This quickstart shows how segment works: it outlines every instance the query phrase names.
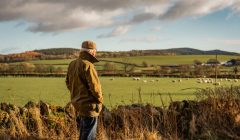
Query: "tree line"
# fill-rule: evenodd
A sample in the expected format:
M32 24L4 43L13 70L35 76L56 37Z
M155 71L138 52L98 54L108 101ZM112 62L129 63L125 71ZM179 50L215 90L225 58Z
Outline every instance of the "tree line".
M23 74L40 73L50 73L59 74L64 73L63 68L61 67L57 67L53 65L51 65L37 64L27 63L23 62L25 63L12 64L4 63L0 63L0 73L3 74L9 73L18 74Z
M182 77L201 77L205 76L207 77L211 77L215 75L221 76L230 77L234 78L238 76L240 70L238 66L228 67L223 66L219 65L200 65L203 63L200 61L195 59L194 64L184 65L151 65L149 64L145 61L142 62L142 66L140 68L139 65L131 65L127 63L123 63L122 67L120 69L118 64L117 66L116 63L110 62L106 62L103 66L103 68L100 73L104 75L116 75L120 74L125 75L123 74L130 75L137 75L141 76L148 75L160 75L158 76L165 75L170 75Z

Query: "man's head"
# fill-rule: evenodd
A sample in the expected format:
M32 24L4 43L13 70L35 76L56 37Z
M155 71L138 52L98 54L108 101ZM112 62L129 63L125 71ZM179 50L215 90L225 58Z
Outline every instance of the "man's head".
M80 50L82 51L86 51L87 52L95 57L96 55L96 43L95 43L92 41L91 41L87 40L89 41L84 41L82 44L82 46Z

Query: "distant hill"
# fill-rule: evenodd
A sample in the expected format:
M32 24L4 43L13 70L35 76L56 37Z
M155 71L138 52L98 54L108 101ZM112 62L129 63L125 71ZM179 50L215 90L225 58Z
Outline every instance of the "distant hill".
M104 51L100 51L97 53L98 57L102 58L121 57L141 56L160 55L164 55L168 56L175 55L216 55L214 54L223 55L236 55L240 56L240 54L238 53L225 51L219 50L214 50L206 51L190 48L170 48L172 49L168 49L148 50L138 50L124 51L112 52L108 51L108 52ZM73 48L51 48L47 49L43 49L31 51L27 51L22 53L13 54L3 55L0 54L0 62L14 62L23 61L31 59L40 59L44 60L53 59L68 59L77 58L79 54L79 49Z
M141 52L145 53L143 52L150 54L148 53L161 54L167 54L184 55L216 55L214 54L223 55L240 55L237 53L231 52L219 50L214 50L206 51L190 48L172 48L170 49L154 50L144 50Z
M227 55L239 55L239 53L230 52L219 50L212 50L210 51L205 51L205 54L214 54Z
M46 49L34 50L34 52L36 52L46 55L70 55L74 54L79 51L79 49L69 48L48 48L50 49Z
M206 51L190 48L172 48L170 49L149 50L135 50L129 51L111 52L99 52L102 53L132 53L139 54L139 53L143 55L213 55L217 54L222 55L239 55L238 53L225 51L219 50L214 50ZM47 49L33 50L36 52L46 55L71 55L76 53L80 50L79 49L71 48L49 48L51 49Z
M200 55L204 54L204 51L196 49L190 48L174 48L170 49L166 49L165 51L172 52L172 53L176 53L178 55Z

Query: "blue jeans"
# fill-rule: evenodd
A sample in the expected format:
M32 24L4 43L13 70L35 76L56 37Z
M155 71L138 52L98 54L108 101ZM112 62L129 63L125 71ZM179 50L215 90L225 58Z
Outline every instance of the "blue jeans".
M79 140L94 140L96 139L97 123L97 117L87 117L81 116L80 119L80 133Z

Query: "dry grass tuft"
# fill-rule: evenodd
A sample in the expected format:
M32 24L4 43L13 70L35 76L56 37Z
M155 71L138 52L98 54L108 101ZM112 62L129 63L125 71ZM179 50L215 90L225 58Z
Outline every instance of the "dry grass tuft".
M240 87L235 87L225 88L221 87L214 90L208 89L202 89L197 92L199 101L181 101L171 103L168 108L157 107L149 105L138 104L119 106L111 111L104 108L99 118L98 131L98 140L160 140L193 139L240 139ZM68 104L66 107L52 106L42 102L37 104L30 102L23 107L17 107L13 105L4 103L0 104L0 140L19 139L77 139L78 137L79 130L75 115L75 111L72 105Z

